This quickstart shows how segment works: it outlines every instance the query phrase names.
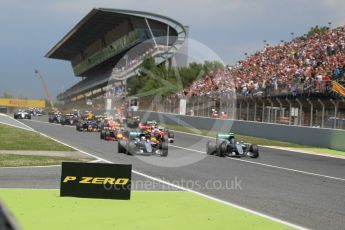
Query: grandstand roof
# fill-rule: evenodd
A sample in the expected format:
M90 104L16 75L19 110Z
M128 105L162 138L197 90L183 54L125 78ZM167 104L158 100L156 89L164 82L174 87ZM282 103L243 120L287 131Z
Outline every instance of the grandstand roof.
M138 11L126 10L111 9L103 8L94 8L73 28L45 55L45 57L66 60L70 60L94 41L98 39L106 33L117 25L126 20L130 20L130 17L145 17L149 19L155 20L169 24L168 22L172 22L183 27L180 23L170 18L152 13Z

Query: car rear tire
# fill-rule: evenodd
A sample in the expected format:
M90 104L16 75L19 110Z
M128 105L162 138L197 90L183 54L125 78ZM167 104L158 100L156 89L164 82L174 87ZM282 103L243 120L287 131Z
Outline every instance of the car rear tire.
M126 152L127 155L133 155L133 153L136 147L134 143L133 142L129 142L127 145Z
M126 149L119 143L121 142L118 142L118 153L125 153Z
M227 144L226 142L222 142L219 147L219 155L220 157L224 157L227 156Z
M251 158L258 158L259 156L259 150L257 145L256 144L252 144L249 149L249 152L246 154Z
M168 138L174 138L174 133L172 131L168 131Z
M168 144L165 140L163 143L162 141L161 147L162 145L161 149L162 147L162 155L160 156L165 157L169 156L168 155Z
M104 139L107 140L108 140L108 137L110 137L110 132L109 131L105 131L105 134Z
M105 133L103 129L100 133L100 139L105 139Z
M212 142L208 141L206 144L206 151L207 155L214 155L216 150L216 144Z

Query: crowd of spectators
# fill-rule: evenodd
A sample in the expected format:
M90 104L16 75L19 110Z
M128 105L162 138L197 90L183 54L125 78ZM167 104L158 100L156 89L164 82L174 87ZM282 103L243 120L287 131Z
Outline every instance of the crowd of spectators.
M291 42L287 42L274 46L267 46L261 51L249 56L244 60L239 61L232 67L208 73L205 77L194 82L190 86L179 92L175 96L181 97L190 96L219 96L223 94L228 94L235 91L240 94L245 95L253 95L290 94L296 95L302 92L322 92L328 85L331 80L344 80L345 70L345 25L332 30L330 29L295 38Z

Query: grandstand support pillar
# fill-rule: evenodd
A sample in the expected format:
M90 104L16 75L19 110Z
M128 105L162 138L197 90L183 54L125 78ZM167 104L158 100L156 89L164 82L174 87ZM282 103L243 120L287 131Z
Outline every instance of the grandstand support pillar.
M289 125L291 125L291 117L292 103L291 102L288 98L284 99L288 102L289 106Z
M325 127L324 126L324 122L325 110L325 105L319 98L318 101L321 105L322 107L321 123L321 128Z
M267 99L271 106L268 113L268 121L269 123L273 121L271 119L273 108L273 103L271 99L269 98Z
M334 101L333 99L330 99L330 101L334 106L334 120L333 127L335 130L337 121L338 105L338 101Z
M280 119L283 117L282 111L283 113L283 108L282 103L279 98L276 98L276 100L278 103L280 107L280 113L279 111Z
M303 105L299 99L297 97L296 101L299 105L300 106L299 109L299 126L302 126L302 113Z
M149 30L150 33L155 45L156 48L157 46L157 44L154 36L149 23L146 17L145 16L145 21Z
M310 105L310 127L314 126L313 125L313 103L311 102L309 98L306 99L307 101Z

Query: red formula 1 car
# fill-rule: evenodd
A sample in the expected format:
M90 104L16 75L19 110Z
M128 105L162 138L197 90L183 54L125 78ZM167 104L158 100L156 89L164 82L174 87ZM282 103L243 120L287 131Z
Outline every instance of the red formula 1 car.
M117 141L123 137L122 131L123 129L120 123L116 121L112 120L105 120L101 130L100 133L100 139L107 140Z
M168 138L169 143L173 143L174 141L174 133L168 129L162 126L159 126L156 121L148 121L146 122L140 122L139 125L139 129L144 133L148 133L159 132L163 135L161 136L167 136Z

